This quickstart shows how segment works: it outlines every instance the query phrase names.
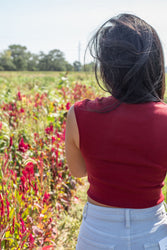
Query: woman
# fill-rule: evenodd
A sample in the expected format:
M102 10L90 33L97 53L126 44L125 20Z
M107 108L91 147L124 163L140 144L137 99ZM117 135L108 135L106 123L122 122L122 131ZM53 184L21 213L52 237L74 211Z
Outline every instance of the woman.
M83 214L83 219L77 243L77 250L112 249L120 250L161 249L167 249L167 218L163 202L164 198L161 190L163 186L167 170L167 106L163 101L165 89L165 82L164 61L161 43L155 30L144 21L136 16L128 14L121 14L103 24L89 43L90 50L96 61L95 73L98 84L98 70L106 90L112 95L108 97L79 101L72 106L68 114L66 132L66 154L68 165L73 176L80 177L88 175L88 180L90 184L88 191L88 201L85 206Z

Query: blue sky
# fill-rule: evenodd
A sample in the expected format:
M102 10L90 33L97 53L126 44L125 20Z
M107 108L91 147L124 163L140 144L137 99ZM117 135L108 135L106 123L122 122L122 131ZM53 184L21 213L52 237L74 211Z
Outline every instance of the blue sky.
M166 65L167 63L167 1L165 0L115 0L0 0L0 51L7 49L8 45L15 44L25 45L29 51L36 53L40 51L47 52L53 49L59 49L63 51L67 60L72 63L73 61L78 60L78 46L80 41L80 54L81 62L83 62L83 54L87 43L91 36L97 28L109 18L123 12L131 13L137 15L142 18L150 24L158 31L164 49Z

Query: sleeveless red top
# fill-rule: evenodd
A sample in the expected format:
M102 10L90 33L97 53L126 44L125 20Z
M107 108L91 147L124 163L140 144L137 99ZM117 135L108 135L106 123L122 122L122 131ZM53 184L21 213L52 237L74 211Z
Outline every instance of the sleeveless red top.
M147 208L161 203L164 199L161 189L164 185L164 181L167 170L167 105L162 102L152 102L141 104L129 104L123 103L114 110L107 112L98 112L116 102L115 97L108 97L94 100L85 100L75 103L74 108L79 131L80 141L80 149L85 161L90 185L87 193L89 197L96 201L106 205L127 208Z

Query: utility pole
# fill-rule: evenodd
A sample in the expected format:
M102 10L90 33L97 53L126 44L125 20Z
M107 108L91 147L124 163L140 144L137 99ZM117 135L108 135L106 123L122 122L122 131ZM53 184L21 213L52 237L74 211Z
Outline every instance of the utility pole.
M81 44L79 40L78 47L78 71L81 71L81 64L80 60L81 48Z
M78 60L80 63L80 58L81 48L81 44L79 40L78 47Z

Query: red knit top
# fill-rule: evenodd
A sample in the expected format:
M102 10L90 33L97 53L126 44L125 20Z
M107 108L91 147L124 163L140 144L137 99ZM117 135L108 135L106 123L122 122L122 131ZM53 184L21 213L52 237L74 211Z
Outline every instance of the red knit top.
M128 104L124 103L112 111L106 112L98 112L116 102L116 98L110 97L106 98L97 98L94 100L85 100L75 103L74 108L79 131L80 141L80 149L85 161L90 185L87 193L89 197L96 201L106 205L125 208L145 208L157 205L163 201L164 197L161 190L164 184L164 180L167 169L167 105L162 102L152 102L141 104Z

